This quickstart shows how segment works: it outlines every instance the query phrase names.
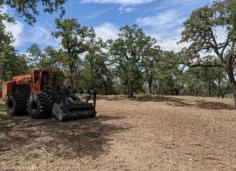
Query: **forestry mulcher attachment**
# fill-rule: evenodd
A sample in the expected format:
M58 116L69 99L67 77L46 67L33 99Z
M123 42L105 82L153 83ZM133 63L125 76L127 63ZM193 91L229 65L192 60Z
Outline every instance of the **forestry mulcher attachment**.
M78 91L72 88L63 86L64 79L65 79L62 71L44 69L43 67L38 69L34 69L31 71L31 75L15 76L11 81L3 83L3 87L2 96L3 100L6 101L7 110L10 115L22 115L29 114L32 119L36 119L49 118L53 117L58 119L62 121L95 117L96 113L95 107L96 103L96 92L92 89L84 91ZM89 95L83 100L76 96L76 93L85 93ZM89 103L90 100L93 103Z

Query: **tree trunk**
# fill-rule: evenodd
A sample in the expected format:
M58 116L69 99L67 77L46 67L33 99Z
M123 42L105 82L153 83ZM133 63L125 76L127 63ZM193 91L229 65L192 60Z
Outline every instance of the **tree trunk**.
M75 76L76 70L74 66L74 62L71 62L70 66L69 67L71 76L70 77L70 83L72 88L76 87L75 86Z
M218 98L222 97L222 93L224 92L222 92L221 83L221 78L218 78L217 81L217 96Z
M152 95L152 79L149 79L148 83L149 82L148 84L149 90L150 95Z
M133 96L133 85L132 78L133 80L132 75L132 66L130 66L130 69L128 77L128 98L132 98Z
M158 89L156 85L155 88L155 95L158 95Z
M154 83L155 96L156 95L158 95L158 91L157 80L155 78Z
M130 82L129 88L128 97L131 98L133 97L133 85L132 84L134 83Z
M217 96L219 99L222 94L221 88L220 87L218 83L217 88Z
M234 70L232 65L232 61L229 61L229 62L228 66L225 66L225 70L227 73L229 78L229 82L230 82L233 95L235 103L235 106L234 106L236 110L236 81L234 75Z
M107 85L105 81L104 86L104 95L105 95L109 94L107 92Z
M72 85L70 85L73 89L74 87L74 74L75 73L71 72L70 83Z
M198 94L198 91L196 89L195 91L195 95L197 98Z
M221 96L222 100L224 98L224 94L222 89L221 86L218 85L218 89L217 87L218 90L217 95L219 99Z
M175 95L178 96L180 95L180 92L178 88L173 89L175 90Z
M224 98L224 94L222 89L221 91L221 96L223 100Z
M211 83L209 79L208 84L208 96L211 97Z
M234 88L233 86L233 92L234 100L234 104L235 106L234 106L236 110L236 85Z
M7 80L6 75L6 73L4 69L3 69L2 73L2 77L3 81L6 81Z

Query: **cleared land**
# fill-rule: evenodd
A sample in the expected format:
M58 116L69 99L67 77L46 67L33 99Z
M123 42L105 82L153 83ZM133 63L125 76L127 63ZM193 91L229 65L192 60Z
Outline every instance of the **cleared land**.
M98 116L93 119L68 122L63 123L53 120L31 120L26 117L18 117L11 120L5 117L0 120L0 170L87 170L199 170L236 170L236 112L233 108L233 101L229 99L224 100L213 98L177 97L170 96L148 97L139 97L135 99L129 100L124 97L116 96L100 97L97 107ZM4 116L1 111L0 117ZM2 104L0 109L4 110Z

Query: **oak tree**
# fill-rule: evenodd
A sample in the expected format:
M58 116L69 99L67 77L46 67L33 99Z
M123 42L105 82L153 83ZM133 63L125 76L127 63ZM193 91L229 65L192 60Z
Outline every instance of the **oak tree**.
M184 30L182 33L182 38L181 42L187 42L190 44L189 51L193 52L194 56L197 56L202 53L214 53L217 58L219 59L221 64L228 76L231 86L232 90L235 100L235 108L236 106L236 82L234 72L235 74L235 64L236 56L235 52L236 48L236 38L234 35L234 27L235 15L234 11L230 8L230 0L226 0L224 1L216 2L210 7L206 6L196 10L192 12L191 17L184 22ZM222 29L226 32L226 39L220 42L217 38L217 30Z

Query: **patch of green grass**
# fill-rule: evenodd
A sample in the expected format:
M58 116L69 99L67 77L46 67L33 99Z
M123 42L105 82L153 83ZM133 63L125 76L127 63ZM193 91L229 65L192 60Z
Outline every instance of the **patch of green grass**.
M0 119L8 119L9 117L9 115L5 112L1 112L0 110Z
M6 111L6 107L4 102L2 101L0 101L0 118L7 118L8 116L7 112Z

